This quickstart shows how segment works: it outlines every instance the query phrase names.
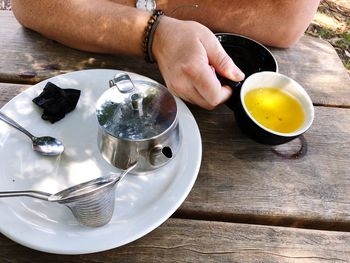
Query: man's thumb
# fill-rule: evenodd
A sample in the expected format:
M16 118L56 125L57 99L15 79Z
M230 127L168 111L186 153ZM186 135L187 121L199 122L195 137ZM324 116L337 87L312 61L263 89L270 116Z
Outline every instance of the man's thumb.
M219 48L218 46L219 51L215 52L216 56L209 59L210 64L214 67L215 71L220 75L233 81L241 81L243 80L245 76L243 72L239 69L225 51L219 43Z

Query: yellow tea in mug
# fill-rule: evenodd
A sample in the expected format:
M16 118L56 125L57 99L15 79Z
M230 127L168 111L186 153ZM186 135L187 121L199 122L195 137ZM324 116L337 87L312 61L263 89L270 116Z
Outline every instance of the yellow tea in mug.
M245 95L244 100L246 107L253 118L263 126L274 131L282 133L289 133L298 130L302 125L304 121L304 111L300 102L285 92L277 88L271 87L264 87L262 88L257 88L250 91Z

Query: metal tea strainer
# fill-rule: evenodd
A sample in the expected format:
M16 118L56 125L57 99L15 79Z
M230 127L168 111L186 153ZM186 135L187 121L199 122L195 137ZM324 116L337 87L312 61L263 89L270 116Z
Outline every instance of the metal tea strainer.
M111 219L114 211L115 201L115 189L118 182L129 172L136 167L137 164L135 164L124 170L122 174L114 174L107 176L101 177L70 187L55 194L52 194L40 191L34 191L30 190L26 191L8 191L0 192L0 198L7 197L15 197L24 196L31 197L51 202L55 202L67 206L72 212L74 216L80 224L90 227L98 227L107 224Z

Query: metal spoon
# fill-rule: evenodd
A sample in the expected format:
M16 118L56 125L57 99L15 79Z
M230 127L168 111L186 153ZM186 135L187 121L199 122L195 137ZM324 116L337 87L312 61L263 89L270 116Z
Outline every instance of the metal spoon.
M53 156L61 154L64 150L64 146L63 146L62 142L55 138L49 136L37 137L33 135L20 125L9 117L4 114L0 112L0 119L2 120L13 127L27 135L32 141L32 146L33 150L43 155L49 156Z

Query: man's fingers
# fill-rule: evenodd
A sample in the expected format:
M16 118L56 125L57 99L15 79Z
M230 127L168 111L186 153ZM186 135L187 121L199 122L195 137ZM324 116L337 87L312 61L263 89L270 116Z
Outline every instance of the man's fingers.
M220 83L212 69L209 65L205 65L201 70L201 77L196 79L194 83L193 84L195 88L198 92L207 102L211 107L214 107L220 104L224 101L228 99L228 98L231 94L231 89L227 87L222 87Z
M232 92L230 87L225 86L220 88L221 92L218 93L219 97L216 101L217 102L213 103L213 100L208 100L202 96L200 92L199 91L203 90L198 85L196 89L196 87L189 83L182 83L181 89L178 87L169 87L169 90L176 96L178 96L187 101L193 104L195 104L203 108L210 110L215 108L215 106L216 106L229 98ZM181 91L180 93L178 92Z
M192 89L192 91L189 95L188 93L188 101L201 107L206 109L210 110L214 109L216 105L214 105L203 98L203 97L194 86Z
M243 72L236 66L232 59L228 55L220 43L216 38L215 41L208 41L205 45L206 50L208 55L209 63L215 68L216 72L220 74L222 76L237 82L243 80L245 76Z

